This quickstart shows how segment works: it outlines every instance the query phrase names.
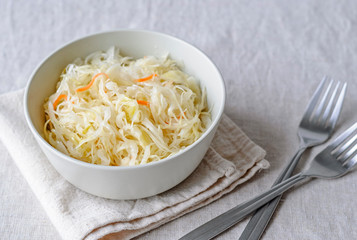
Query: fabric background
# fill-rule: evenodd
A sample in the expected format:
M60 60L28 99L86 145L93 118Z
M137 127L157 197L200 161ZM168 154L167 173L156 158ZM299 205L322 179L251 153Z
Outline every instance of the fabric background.
M100 1L88 0L84 1L0 0L0 94L24 87L30 74L43 58L67 42L91 33L122 28L133 28L160 31L180 38L198 47L211 57L221 71L226 83L228 96L225 113L255 142L267 151L267 158L271 164L271 169L263 172L221 199L205 207L184 216L141 236L136 239L176 239L199 225L270 187L286 161L290 160L298 146L296 130L308 100L322 77L327 74L338 80L347 81L349 85L344 105L334 137L357 120L356 76L357 70L357 2L332 0L242 1L196 1ZM354 226L357 221L357 172L335 180L315 180L289 192L285 196L262 239L357 239L357 231ZM0 239L61 239L3 145L0 142ZM247 223L246 219L216 239L237 239ZM304 155L298 169L302 168L323 146L318 146Z

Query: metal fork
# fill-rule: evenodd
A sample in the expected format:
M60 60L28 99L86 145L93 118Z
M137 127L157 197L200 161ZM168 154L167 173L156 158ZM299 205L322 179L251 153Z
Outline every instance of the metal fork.
M275 182L273 186L290 177L302 154L308 147L315 146L324 142L330 137L332 132L334 129L341 110L344 97L346 90L346 82L342 87L341 92L337 93L341 83L339 82L334 84L333 80L328 81L328 77L324 77L313 95L300 123L298 130L298 134L300 141L298 150L294 156L282 172ZM275 210L281 198L281 196L275 199L271 202L257 211L249 222L240 239L259 239Z
M357 163L357 123L356 123L343 133L314 158L310 164L310 167L300 173L293 176L278 184L262 194L244 203L239 205L224 213L184 236L179 240L202 240L210 239L222 232L242 219L246 216L292 187L306 179L313 178L323 178L327 179L340 177L344 175L354 167Z
M315 92L305 112L298 129L298 134L300 141L299 148L297 152L276 180L273 186L290 177L302 154L306 149L324 143L330 136L334 129L341 110L347 84L345 82L339 94L337 94L340 84L340 82L335 83L331 79L327 85L327 77L324 77ZM269 222L282 196L280 196L275 199L256 211L244 230L239 240L259 240ZM333 104L336 99L336 105Z

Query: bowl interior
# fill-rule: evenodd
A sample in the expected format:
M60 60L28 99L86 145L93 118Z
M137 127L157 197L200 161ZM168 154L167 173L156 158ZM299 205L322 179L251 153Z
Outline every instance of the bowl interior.
M135 58L139 58L146 55L161 56L167 54L173 59L182 63L184 71L197 78L200 82L201 87L206 88L208 105L212 110L212 125L207 132L218 122L223 111L225 100L225 92L223 80L218 70L208 57L199 50L191 45L181 40L164 34L146 31L130 30L123 30L119 31L102 33L83 38L66 45L55 52L42 62L32 75L26 89L25 100L25 108L29 123L33 131L43 137L44 113L43 106L45 99L55 92L56 84L63 69L76 58L81 57L85 57L92 52L100 50L106 50L113 45L119 48L122 55L131 56Z

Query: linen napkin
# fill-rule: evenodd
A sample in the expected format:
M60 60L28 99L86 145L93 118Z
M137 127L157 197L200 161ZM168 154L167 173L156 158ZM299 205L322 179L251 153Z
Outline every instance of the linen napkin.
M248 180L258 171L269 167L268 161L264 159L265 151L254 143L224 114L214 139L202 162L193 173L184 181L175 187L165 192L155 196L136 200L111 200L91 195L76 188L59 175L46 158L40 149L26 124L23 109L23 89L15 92L7 93L0 96L0 138L3 143L47 213L50 219L62 237L67 240L86 239L130 239L185 214L208 204L234 189L238 185Z

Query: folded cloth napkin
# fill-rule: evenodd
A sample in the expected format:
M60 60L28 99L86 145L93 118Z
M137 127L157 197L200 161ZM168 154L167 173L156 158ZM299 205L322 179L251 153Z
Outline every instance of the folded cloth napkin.
M269 167L268 161L264 159L265 151L250 140L228 117L224 115L211 145L202 162L188 178L177 186L159 195L137 200L111 200L91 195L76 188L59 175L47 160L37 144L26 124L23 112L23 90L0 95L0 138L35 194L39 200L56 228L64 239L72 240L79 239L128 239L132 238L192 211L208 204L234 189L238 185L248 180L258 171Z

